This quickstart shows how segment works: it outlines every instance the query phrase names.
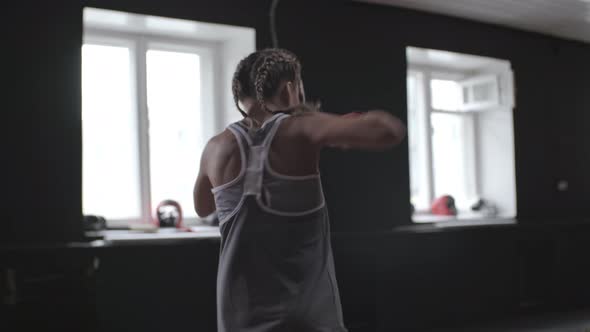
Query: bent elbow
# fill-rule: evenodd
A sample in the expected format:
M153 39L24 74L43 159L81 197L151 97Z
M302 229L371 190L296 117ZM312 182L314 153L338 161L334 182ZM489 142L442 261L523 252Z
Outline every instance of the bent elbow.
M199 218L205 218L209 216L215 212L215 208L211 206L199 205L195 205L195 211L197 214Z
M406 127L400 122L395 122L390 124L384 127L381 133L379 141L380 143L380 147L385 149L389 148L394 147L402 143L406 136Z
M390 129L389 134L389 142L391 146L396 146L402 143L405 138L407 134L407 131L406 126L399 122L394 127Z
M195 207L195 211L197 215L199 218L203 218L206 217L206 213L201 209L197 206Z
M213 214L215 214L216 210L205 210L207 211L201 210L197 210L197 216L201 219L206 219L212 215Z

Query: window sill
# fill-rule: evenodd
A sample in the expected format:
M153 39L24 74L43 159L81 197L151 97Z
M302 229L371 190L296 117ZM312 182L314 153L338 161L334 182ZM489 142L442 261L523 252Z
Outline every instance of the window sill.
M436 227L458 227L469 226L492 225L509 225L518 223L515 218L499 216L487 216L470 212L461 212L456 216L443 216L426 213L417 213L412 216L412 219L415 224L432 224Z
M194 226L189 228L191 231L183 231L175 229L159 229L155 232L148 232L128 230L110 230L86 232L86 236L95 238L99 237L107 243L113 245L122 245L148 243L150 244L182 241L186 240L205 239L218 239L220 235L219 227L211 226Z

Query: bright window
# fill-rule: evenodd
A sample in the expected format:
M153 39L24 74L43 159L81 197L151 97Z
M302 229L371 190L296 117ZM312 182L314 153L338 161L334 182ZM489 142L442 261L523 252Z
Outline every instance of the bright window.
M83 132L83 209L85 214L103 214L106 210L111 219L137 219L141 217L142 210L141 201L140 173L138 148L137 121L137 113L133 96L131 49L129 47L89 44L84 44L82 51L82 81L83 101L82 110Z
M203 123L201 113L203 101L201 97L203 76L201 72L202 56L197 49L189 51L191 45L177 44L167 44L166 51L150 47L150 40L127 38L109 40L100 36L87 36L88 42L83 45L83 186L84 190L83 207L84 214L96 214L105 216L108 220L126 223L149 219L151 210L165 199L174 199L182 205L184 218L197 218L193 208L192 187L199 169L199 159L205 141L203 127L212 127L214 123ZM134 46L126 47L112 45L126 43ZM169 51L175 47L183 51Z
M408 47L407 52L409 68L407 78L408 130L410 173L410 198L415 211L413 218L415 222L426 222L458 219L503 218L513 218L516 212L515 176L514 165L514 137L512 121L512 109L514 105L513 72L508 61L443 51ZM459 216L434 216L431 209L432 203L438 198L445 195L453 196Z
M454 197L459 207L464 207L465 203L475 199L475 185L474 174L472 174L473 156L469 154L469 151L474 149L474 143L469 134L469 130L472 126L472 119L469 115L440 113L433 112L431 115L432 137L432 148L434 188L434 196L439 197L446 195L450 195Z
M146 55L147 65L147 98L149 122L151 205L156 206L165 199L175 199L184 207L192 207L193 203L192 195L193 183L189 180L196 178L196 173L199 169L199 161L204 142L201 117L200 74L200 56L195 53L175 52L155 50L148 50ZM184 215L190 217L197 217L193 208L184 210Z
M461 88L458 82L452 80L434 79L430 79L431 103L431 107L436 110L452 111L456 111L460 109L462 101Z
M180 202L185 223L190 224L198 221L193 204L193 185L199 170L200 157L206 141L241 116L235 108L230 88L233 71L239 61L255 49L255 29L150 16L92 8L84 8L84 42L82 48L82 119L83 141L83 214L105 216L109 227L126 227L131 223L151 221L155 207L163 200L170 199Z
M415 208L420 211L427 211L434 198L446 195L452 195L458 204L465 206L467 202L474 200L476 195L474 165L473 119L470 113L458 112L462 102L461 88L457 81L433 78L431 73L412 71L408 75L408 114L410 157L411 200ZM431 99L430 107L426 107L425 98Z

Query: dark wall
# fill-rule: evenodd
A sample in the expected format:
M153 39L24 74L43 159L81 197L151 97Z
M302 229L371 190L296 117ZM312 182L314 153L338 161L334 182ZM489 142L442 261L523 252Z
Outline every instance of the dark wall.
M101 265L96 278L96 314L98 331L201 331L205 332L216 331L216 273L218 260L219 240L203 240L185 243L158 245L144 245L110 248L100 251L98 255Z
M584 44L457 19L406 10L340 1L285 1L278 8L278 27L281 46L294 50L303 60L306 86L311 96L322 99L326 112L342 113L357 109L384 108L406 120L405 81L405 47L411 45L494 57L510 60L516 76L517 98L515 121L518 215L524 221L552 217L572 218L589 214L590 207L582 201L590 194L590 180L585 171L590 168L589 94L590 78L590 47ZM9 34L8 75L10 85L3 109L7 119L3 143L6 184L2 190L10 197L6 217L9 231L1 233L5 239L72 239L80 236L81 200L80 48L82 40L82 8L87 6L253 27L257 30L258 47L269 46L268 12L269 1L205 1L171 0L166 2L129 0L70 0L59 6L43 3L13 5L3 12L7 17L2 23L19 33ZM322 164L326 192L335 231L384 230L396 225L409 223L408 160L407 144L384 153L344 153L326 150ZM557 179L570 180L570 192L559 193L554 189Z
M7 33L6 50L3 55L6 88L4 88L2 114L3 118L2 167L5 181L1 189L7 197L2 222L3 227L0 238L9 240L30 239L56 241L71 239L81 236L81 172L80 47L82 19L76 6L58 6L41 3L33 5L6 6L2 11L4 29Z
M351 332L408 331L476 326L491 321L527 314L540 314L551 311L565 311L590 305L590 261L586 258L590 245L587 240L590 226L580 227L565 226L555 227L504 226L372 234L361 236L340 233L333 236L335 264L345 323ZM142 244L101 249L96 253L101 265L96 275L96 319L98 331L161 331L166 329L177 331L214 331L216 326L215 303L215 281L219 242L212 239L170 244Z
M509 60L515 73L516 87L516 107L514 114L518 215L522 222L553 217L572 218L587 215L589 207L583 202L590 195L590 180L583 170L589 167L589 124L588 117L590 78L589 45L453 18L393 8L351 3L333 8L305 8L286 1L280 16L306 17L303 31L283 21L281 35L285 46L294 50L305 60L307 85L325 100L326 108L333 112L346 111L351 108L384 107L405 118L405 75L406 71L405 48L409 45L499 58ZM353 220L371 219L371 227L381 227L408 222L407 197L407 149L403 147L393 152L374 155L331 153L326 155L324 166L328 198L339 203L331 211L338 223L345 220L343 228L365 229L366 225L353 225ZM571 188L567 193L559 193L554 189L558 179L568 180Z
M98 322L95 292L97 261L91 248L68 248L61 246L33 246L9 248L0 246L0 323L3 331L25 332L37 330L71 332L83 331L92 332L97 331Z
M389 331L391 327L441 326L467 315L512 311L523 305L536 306L549 303L587 303L590 293L584 283L590 274L586 256L588 227L574 227L559 231L553 226L535 226L551 216L557 224L590 214L590 207L585 201L590 195L590 179L586 174L590 166L590 93L590 47L584 44L457 19L392 8L339 1L306 1L282 0L278 12L280 45L297 53L304 62L304 76L309 96L321 99L327 112L343 113L358 109L385 108L406 120L405 47L409 45L509 59L515 72L517 92L515 130L518 213L521 223L531 226L515 231L465 230L429 233L405 233L363 238L365 231L381 232L394 226L409 223L408 162L407 144L386 153L345 153L329 150L323 155L322 170L334 231L342 236L333 243L346 320L353 331ZM87 6L254 27L259 48L270 46L267 10L270 1L217 0L213 1L175 0L68 0L56 4L30 1L4 6L0 23L6 33L3 74L9 86L3 90L2 119L2 226L0 239L14 241L62 241L81 238L81 195L80 48L82 41L82 8ZM213 284L217 245L209 244L206 250L197 245L120 250L116 248L100 253L101 265L97 283L98 318L105 330L117 330L119 323L139 322L147 327L163 326L165 317L143 316L141 309L156 306L159 300L180 302L181 323L168 323L190 328L192 307L201 308L205 326L213 326ZM570 180L570 191L558 194L554 188L557 179ZM162 305L163 314L176 311ZM185 294L176 296L194 279Z

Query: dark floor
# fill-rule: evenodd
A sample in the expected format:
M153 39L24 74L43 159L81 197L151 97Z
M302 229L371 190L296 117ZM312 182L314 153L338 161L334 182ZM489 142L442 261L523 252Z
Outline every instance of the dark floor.
M556 313L541 315L535 315L527 316L515 319L505 320L480 325L467 328L439 329L431 330L431 332L524 332L590 332L590 309L566 313Z

